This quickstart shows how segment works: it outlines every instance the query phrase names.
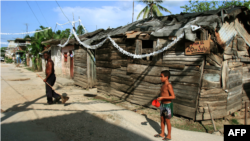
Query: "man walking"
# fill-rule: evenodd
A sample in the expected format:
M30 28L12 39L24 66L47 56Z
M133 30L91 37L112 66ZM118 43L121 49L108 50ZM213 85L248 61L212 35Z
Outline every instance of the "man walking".
M51 59L49 52L44 52L44 59L47 61L45 73L46 75L46 79L45 77L44 82L46 82L52 86L53 86L56 80L56 78L54 68L54 64L52 60ZM56 98L55 99L54 102L58 102L61 98L61 96L54 92L50 86L45 83L46 87L47 104L45 105L48 105L53 104L52 97Z

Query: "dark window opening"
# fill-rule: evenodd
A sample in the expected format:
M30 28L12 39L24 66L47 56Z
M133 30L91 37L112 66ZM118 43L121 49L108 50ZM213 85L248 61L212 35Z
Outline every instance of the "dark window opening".
M142 40L142 49L145 48L153 48L153 40Z
M153 49L153 42L155 41L151 40L142 40L142 54L147 54L152 53ZM144 60L152 61L153 60L153 56L148 56L150 57L142 58Z
M196 41L199 40L197 41L202 40L201 37L201 33L202 35L201 31L197 30L199 31L196 31Z
M67 53L65 51L64 56L64 62L67 62Z

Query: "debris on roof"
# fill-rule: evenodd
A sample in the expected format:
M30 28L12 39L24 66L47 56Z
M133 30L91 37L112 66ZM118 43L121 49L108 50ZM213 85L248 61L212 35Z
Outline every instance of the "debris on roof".
M184 32L185 34L185 39L191 41L195 41L196 37L196 33L192 31L190 25L197 25L203 28L208 28L213 31L219 31L221 42L226 45L230 40L235 33L240 31L245 40L250 43L248 36L244 32L240 30L242 26L239 26L235 29L231 23L224 25L225 19L230 19L231 15L235 17L240 14L244 11L250 11L245 7L233 7L229 8L221 9L197 13L184 13L173 15L150 18L144 19L131 23L127 25L118 27L114 29L104 30L100 32L91 38L83 42L89 45L95 41L105 38L109 35L112 36L125 35L129 38L134 38L137 34L145 32L153 32L149 35L156 37L178 36ZM233 31L229 34L224 33L229 31L227 30Z

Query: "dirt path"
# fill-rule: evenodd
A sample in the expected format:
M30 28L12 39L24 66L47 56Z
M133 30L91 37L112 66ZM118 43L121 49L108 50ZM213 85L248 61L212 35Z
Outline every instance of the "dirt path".
M29 71L25 69L17 68L13 65L1 64L1 99L2 105L1 109L5 111L5 112L1 114L1 124L2 128L1 133L1 138L6 141L12 141L16 140L27 141L45 141L60 141L96 140L113 141L126 141L135 140L142 141L162 140L162 138L154 138L153 135L160 131L160 124L144 116L107 102L98 100L90 100L90 98L82 96L85 94L96 94L94 90L87 91L79 89L76 87L65 87L57 91L62 92L66 92L70 97L70 99L66 105L59 104L55 105L43 105L46 103L45 90L45 85L40 78L36 77L35 73ZM172 128L172 141L183 141L187 140L198 141L222 141L224 137L204 133L187 131L174 128ZM13 79L25 80L23 81L13 81ZM144 122L148 122L145 124L141 124Z

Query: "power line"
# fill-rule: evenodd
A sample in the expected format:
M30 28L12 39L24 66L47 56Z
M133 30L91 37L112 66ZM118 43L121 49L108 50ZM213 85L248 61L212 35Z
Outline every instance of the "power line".
M59 4L56 0L55 0L58 5L59 6L61 10L64 15L68 20L70 23L70 21L64 13Z
M36 18L40 25L41 25L41 24L33 11L30 6L28 2L27 1L27 0L26 1L27 3L32 12Z
M49 25L44 16L36 0L36 3L41 13L47 24L49 27Z

